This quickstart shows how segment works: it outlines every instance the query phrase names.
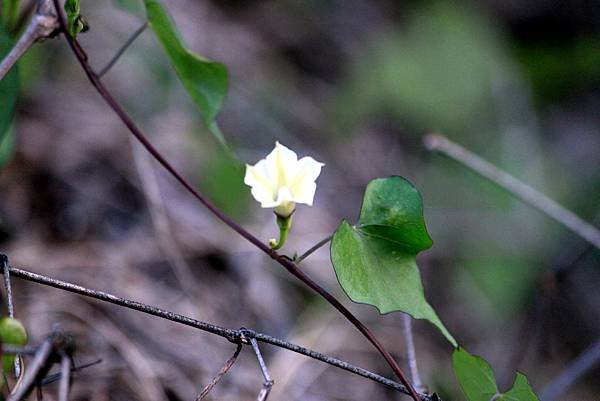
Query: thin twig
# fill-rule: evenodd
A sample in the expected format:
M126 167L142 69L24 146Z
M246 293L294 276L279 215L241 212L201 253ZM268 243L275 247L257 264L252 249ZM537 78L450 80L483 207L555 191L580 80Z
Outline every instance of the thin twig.
M242 342L242 334L241 330L228 329L215 325L138 302L115 296L111 294L87 288L71 283L59 280L18 268L10 267L11 276L70 292L144 313L201 330L210 333L223 337L236 344ZM256 332L250 329L244 329L243 334L244 338L252 338L265 343L295 352L382 384L406 394L410 394L404 385L349 363L318 352L263 333ZM431 401L431 395L421 394L419 398L423 401Z
M194 283L194 278L190 267L173 237L170 223L167 211L163 201L152 161L150 157L136 141L130 136L133 157L140 180L142 190L146 199L147 206L158 244L160 249L167 259L184 294L193 299L194 295L193 289Z
M148 27L148 23L146 20L132 35L121 47L107 64L107 65L100 70L97 74L99 78L103 77L116 63L123 54L129 47L144 31Z
M572 362L554 379L541 390L540 395L540 399L543 401L552 401L563 393L579 378L597 365L600 361L600 338L596 342L587 348Z
M313 246L300 256L294 259L295 263L298 264L300 263L309 256L323 246L332 240L333 236L334 235L329 235L329 236L323 239Z
M61 357L61 375L59 387L58 398L59 401L68 401L68 397L70 386L71 359L68 355L64 354Z
M9 318L13 319L15 318L13 297L12 288L10 277L9 261L6 255L0 255L4 279L4 284L6 293L8 314ZM14 362L15 377L18 379L21 374L21 365L19 355L16 355Z
M80 365L72 366L69 372L74 373L80 370L85 369L98 364L102 362L102 359L98 359L94 361ZM60 372L55 374L49 375L45 377L40 381L40 385L42 386L53 383L56 381L61 379L62 375Z
M228 372L232 367L236 361L239 355L242 348L241 342L237 347L234 353L225 363L218 372L216 376L203 388L201 392L198 396L195 401L200 401L204 399L208 394L220 381Z
M332 295L314 281L289 258L279 254L240 225L234 221L200 192L156 149L103 84L88 62L86 54L76 40L68 34L66 20L60 8L59 0L53 0L61 28L68 43L90 81L94 87L133 135L138 139L147 150L178 182L213 214L220 220L260 250L277 262L298 279L326 300L352 323L375 348L383 357L401 382L408 390L415 401L419 401L419 395L415 390L398 364L373 333L341 303Z
M49 37L55 32L58 27L58 22L56 16L51 13L47 13L47 8L40 6L30 21L28 27L11 50L0 63L0 80L2 80L15 64L31 46L34 42L40 39ZM49 2L42 0L41 4Z
M432 134L424 137L424 144L428 150L440 152L459 162L508 191L514 195L563 225L600 250L600 230L582 219L553 200L514 177L445 137L440 135Z
M259 347L256 339L251 337L250 340L251 345L257 359L264 379L262 388L257 397L257 401L266 401L271 390L273 386L274 382L271 378Z
M53 350L53 341L51 337L47 337L39 346L31 363L28 367L24 374L24 376L19 386L16 387L10 395L7 401L21 401L33 388L40 372L44 367Z
M413 336L412 321L412 317L407 314L403 314L403 323L404 335L406 343L406 349L409 368L411 375L413 385L417 391L423 392L425 389L421 380L418 369L416 354Z

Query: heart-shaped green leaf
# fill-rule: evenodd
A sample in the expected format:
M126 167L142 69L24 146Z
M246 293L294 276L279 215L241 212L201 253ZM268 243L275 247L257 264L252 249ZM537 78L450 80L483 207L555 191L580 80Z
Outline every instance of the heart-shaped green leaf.
M540 401L529 384L526 376L519 372L517 372L515 380L511 389L500 397L498 401Z
M479 356L472 355L462 348L456 348L452 357L455 374L462 389L469 401L488 401L492 400L503 401L539 401L529 384L526 377L522 373L517 373L515 381L511 389L505 393L500 393L496 381L493 371L489 363Z
M457 348L453 353L452 358L454 371L458 381L464 393L469 401L490 401L493 397L499 393L493 371L489 363L479 356L472 355L462 348Z
M144 0L149 24L158 39L161 43L172 65L182 84L197 106L203 117L206 126L221 143L225 145L225 141L216 123L215 118L223 103L227 92L228 82L228 75L224 65L210 61L187 49L170 16L158 0Z
M432 242L426 230L423 215L422 200L417 190L404 178L397 176L372 180L366 188L358 224L353 227L344 220L335 232L331 246L331 259L340 285L353 301L373 305L382 313L401 311L419 319L426 319L435 325L454 347L458 344L444 326L432 307L426 301L420 275L415 259L417 253L432 246Z
M2 142L12 122L14 115L19 89L18 80L17 66L13 66L12 70L0 81L0 143ZM4 56L10 52L14 43L1 25L0 28L0 60L4 58Z

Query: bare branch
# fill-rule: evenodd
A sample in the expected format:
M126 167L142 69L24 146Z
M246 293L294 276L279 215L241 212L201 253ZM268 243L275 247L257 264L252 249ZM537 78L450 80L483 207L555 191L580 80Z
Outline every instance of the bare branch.
M437 151L457 161L498 185L523 201L529 204L563 225L600 250L600 230L582 219L550 198L536 190L459 145L440 135L432 134L424 137L424 144L429 151Z
M69 356L72 345L70 338L61 332L55 331L46 337L42 343L38 347L35 353L34 358L20 381L19 385L14 388L7 401L20 401L26 397L46 374L49 370L54 361L53 356L55 354L65 355Z
M68 355L64 354L61 357L61 375L58 396L58 401L68 401L68 397L70 386L71 359Z
M410 395L405 386L399 383L344 361L263 333L256 332L250 329L238 330L225 328L138 302L115 296L111 294L86 288L75 284L59 280L21 269L10 267L11 275L25 280L67 291L98 300L110 303L198 329L223 337L236 344L242 343L249 344L241 339L253 338L258 341L292 351L385 385L400 392ZM432 401L435 395L420 394L418 398L422 401Z
M229 371L236 361L239 355L242 348L241 342L237 347L234 353L225 363L218 372L216 376L212 379L210 383L203 388L201 392L196 399L196 401L200 401L204 399L208 394L220 381L228 371Z
M59 25L56 15L51 12L52 8L47 5L52 3L48 0L41 0L36 13L32 18L27 28L13 48L0 63L0 80L2 80L15 64L31 46L35 41L49 37L55 32Z
M62 373L60 372L55 374L49 375L40 380L40 385L43 386L55 382L61 379ZM73 373L83 369L85 369L98 364L102 362L102 359L97 359L97 360L87 363L80 365L75 365L70 368L70 372Z
M271 378L257 342L256 339L251 337L250 340L251 345L257 359L264 379L262 388L257 397L257 401L266 401L271 390L273 386L274 382ZM243 328L242 331L243 334Z
M333 236L334 235L329 235L329 236L323 239L316 244L300 256L294 259L295 263L298 264L300 263L309 256L320 248L325 245L332 240Z
M113 57L107 64L107 65L100 70L97 74L99 78L105 75L114 65L129 47L144 31L148 27L148 23L146 20L132 35L122 46Z

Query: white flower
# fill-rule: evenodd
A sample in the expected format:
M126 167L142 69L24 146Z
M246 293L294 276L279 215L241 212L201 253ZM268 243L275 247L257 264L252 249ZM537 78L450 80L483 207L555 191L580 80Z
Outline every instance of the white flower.
M324 165L311 157L304 157L298 161L297 154L277 141L275 147L266 158L261 160L253 166L247 164L244 183L250 186L253 197L259 202L263 208L275 208L275 213L283 217L287 217L294 211L295 203L300 203L312 205L316 187L315 181Z

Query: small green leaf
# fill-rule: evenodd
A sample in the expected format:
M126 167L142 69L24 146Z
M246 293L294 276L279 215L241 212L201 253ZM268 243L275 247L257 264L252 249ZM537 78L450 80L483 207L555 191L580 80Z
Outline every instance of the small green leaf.
M25 329L21 322L15 319L9 318L2 318L0 321L0 341L4 344L18 346L23 346L27 344L27 334ZM3 355L2 360L3 368L4 372L8 372L12 369L14 362L14 355Z
M397 311L405 312L418 319L426 319L436 326L454 347L457 343L447 330L433 309L426 301L420 275L415 259L417 253L432 246L432 242L426 230L423 217L422 200L417 190L407 181L401 177L395 176L371 181L366 189L358 225L353 227L344 220L335 232L331 245L331 259L340 285L353 301L373 305L382 313Z
M481 357L472 355L462 348L457 348L453 353L452 358L454 371L458 381L464 393L469 401L489 401L499 392L492 369L488 362Z
M218 128L215 119L224 101L227 92L228 80L226 68L222 64L210 61L187 49L170 16L158 0L145 0L144 2L150 26L161 43L173 67L184 87L199 109L203 117L206 126L221 143L225 144L224 138Z
M539 401L529 384L526 377L518 371L512 388L504 394L499 392L493 371L489 363L479 356L473 355L461 348L457 348L453 353L453 368L458 381L468 400L469 401L488 401L492 400L503 401Z
M67 27L69 35L76 39L78 34L86 29L86 26L80 14L80 5L79 0L66 0L64 5L64 9L66 13L67 17Z
M17 66L14 66L10 72L0 81L0 142L2 142L13 120L18 94L19 90ZM12 49L13 41L5 31L1 25L0 27L0 61Z
M499 401L539 401L538 398L529 384L526 376L519 372L518 371L512 388L507 392L500 397Z

